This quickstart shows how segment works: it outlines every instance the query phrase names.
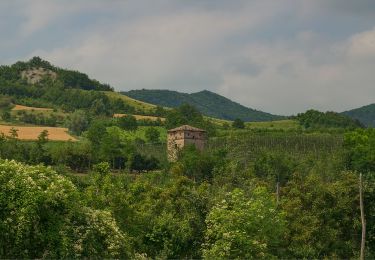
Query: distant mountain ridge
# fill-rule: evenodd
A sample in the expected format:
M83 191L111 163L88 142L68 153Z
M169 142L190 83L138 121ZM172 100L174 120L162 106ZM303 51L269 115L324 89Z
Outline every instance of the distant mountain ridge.
M343 112L341 113L355 119L359 120L361 123L368 127L375 127L375 103L368 105L358 108Z
M170 107L176 107L182 104L187 103L196 107L199 111L205 115L221 119L232 120L239 118L245 121L269 121L281 119L283 117L260 111L246 107L227 98L207 90L202 91L190 94L167 90L151 90L143 89L141 90L133 90L126 92L122 92L123 94L132 98L156 105Z

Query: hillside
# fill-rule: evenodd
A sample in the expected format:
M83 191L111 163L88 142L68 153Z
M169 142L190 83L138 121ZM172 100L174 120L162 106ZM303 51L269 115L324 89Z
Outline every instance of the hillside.
M228 120L232 120L239 118L245 121L268 121L280 119L283 117L274 115L246 107L242 105L232 101L229 99L212 92L206 90L191 94L176 92L178 91L160 90L149 90L144 89L140 90L133 90L122 93L132 98L157 105L169 107L176 107L184 103L187 103L196 107L199 111L208 116Z
M346 115L354 119L356 119L360 121L363 124L368 127L375 127L375 103L355 109L343 112L342 114Z
M93 90L114 91L108 84L103 84L96 80L89 78L86 74L76 71L64 69L52 65L48 62L38 57L34 57L26 62L21 61L9 66L6 65L0 66L0 81L13 82L18 82L25 81L26 83L31 85L39 83L44 79L52 80L53 81L58 80L67 88L74 88L86 90Z

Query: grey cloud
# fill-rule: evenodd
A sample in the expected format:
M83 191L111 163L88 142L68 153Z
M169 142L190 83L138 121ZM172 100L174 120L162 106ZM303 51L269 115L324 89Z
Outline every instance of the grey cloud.
M111 83L118 91L136 88L165 88L189 92L207 89L221 93L248 106L279 114L291 114L310 108L339 111L373 102L375 98L373 87L375 79L371 70L374 65L372 38L375 34L369 25L374 26L375 19L359 13L373 10L373 1L325 0L250 0L195 0L189 1L161 0L145 1L141 0L123 1L71 1L67 2L38 0L33 9L20 5L21 0L12 4L0 2L0 14L11 13L10 21L5 23L17 33L10 34L9 41L1 39L0 46L8 48L7 57L28 58L34 55L42 56L59 66L80 70L101 81ZM355 25L345 19L345 11L357 16ZM39 18L50 6L48 16ZM0 63L5 61L3 52L0 56ZM4 26L0 21L0 32L4 32ZM83 26L84 19L91 21ZM351 6L354 1L356 6Z

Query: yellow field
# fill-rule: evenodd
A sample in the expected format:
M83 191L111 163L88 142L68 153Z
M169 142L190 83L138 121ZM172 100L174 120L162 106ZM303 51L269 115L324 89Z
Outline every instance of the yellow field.
M16 105L11 109L14 111L27 110L42 111L51 111L54 109L48 108L42 108L32 107L20 105Z
M157 121L159 119L163 122L167 119L164 119L166 118L153 116L139 115L131 115L133 116L138 120L146 120ZM127 116L129 114L114 114L113 117L115 117L115 118Z
M4 125L0 125L0 133L4 133L7 136L9 136L9 131L13 128L17 130L18 130L18 139L23 140L37 140L39 135L42 131L47 130L48 132L48 138L49 140L58 141L77 141L77 139L67 133L68 129L67 128L53 127L34 127L18 126Z

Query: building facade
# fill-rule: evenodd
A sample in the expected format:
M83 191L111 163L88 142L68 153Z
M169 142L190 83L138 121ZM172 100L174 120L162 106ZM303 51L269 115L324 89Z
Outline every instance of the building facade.
M167 145L168 159L170 161L174 161L177 159L178 153L183 147L190 144L194 145L197 149L202 151L205 147L207 138L207 134L205 130L197 128L188 125L185 125L172 129L168 131Z

